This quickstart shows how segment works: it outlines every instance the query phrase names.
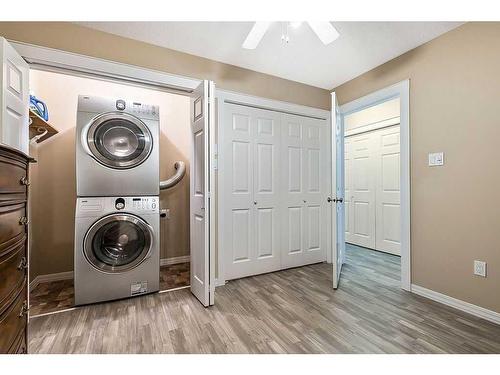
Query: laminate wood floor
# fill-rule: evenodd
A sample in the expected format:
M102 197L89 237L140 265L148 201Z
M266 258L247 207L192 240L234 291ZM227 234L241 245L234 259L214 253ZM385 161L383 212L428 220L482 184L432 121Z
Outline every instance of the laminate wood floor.
M332 266L324 263L236 280L216 289L216 305L206 309L193 297L188 289L83 307L75 310L31 319L29 327L29 349L31 353L500 353L500 326L494 324L401 290L399 286L399 257L355 247L349 246L340 287L336 292L332 288Z
M74 291L73 280L62 280L60 281L46 282L38 285L34 290L30 292L30 316L34 316L63 310L74 307ZM164 266L160 267L160 290L163 291L190 285L190 262Z

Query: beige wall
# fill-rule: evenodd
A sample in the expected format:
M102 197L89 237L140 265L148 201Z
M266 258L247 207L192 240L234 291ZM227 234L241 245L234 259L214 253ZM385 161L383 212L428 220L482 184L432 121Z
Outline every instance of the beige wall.
M326 109L330 108L330 97L327 90L310 86L241 68L177 51L156 46L65 22L0 22L0 35L8 39L72 52L125 63L200 79L210 79L216 81L217 87L263 97Z
M39 162L31 168L31 220L33 224L31 255L31 279L37 275L73 271L74 223L76 192L75 161L75 133L77 102L78 94L129 98L137 101L160 106L160 179L166 179L174 173L173 163L178 160L184 161L189 169L191 145L189 109L190 101L188 97L102 81L59 74L31 70L30 75L30 89L48 105L51 123L60 133L32 148L32 154ZM189 255L189 171L179 185L160 194L161 208L170 208L170 219L161 219L161 258L168 258Z
M495 311L500 312L500 204L498 198L500 191L500 172L497 142L500 138L499 106L500 82L500 23L468 23L375 69L335 89L341 104L405 79L410 78L411 176L411 210L412 282L430 289ZM427 166L427 153L442 150L445 154L445 166L431 168ZM473 259L483 260L488 263L488 278L473 276Z

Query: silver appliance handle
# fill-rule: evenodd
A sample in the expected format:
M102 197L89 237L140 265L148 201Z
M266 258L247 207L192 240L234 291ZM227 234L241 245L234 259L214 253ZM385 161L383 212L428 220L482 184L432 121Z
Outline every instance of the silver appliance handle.
M176 185L181 181L184 176L186 171L186 167L184 162L182 161L177 161L174 165L176 172L173 176L166 180L162 181L160 181L160 190L163 190L168 189Z

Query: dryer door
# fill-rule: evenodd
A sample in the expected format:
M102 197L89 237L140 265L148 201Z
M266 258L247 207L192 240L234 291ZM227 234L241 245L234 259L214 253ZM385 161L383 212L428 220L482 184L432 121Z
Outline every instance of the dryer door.
M125 272L136 267L149 257L152 248L153 240L153 229L143 219L131 214L122 213L120 214L114 214L101 218L90 227L84 239L84 254L88 262L97 270L109 273L118 273Z
M127 169L136 167L145 161L150 154L153 146L153 141L152 136L147 126L138 118L130 114L122 112L108 112L100 115L94 118L91 123L86 134L86 141L90 152L95 159L105 166L115 169Z

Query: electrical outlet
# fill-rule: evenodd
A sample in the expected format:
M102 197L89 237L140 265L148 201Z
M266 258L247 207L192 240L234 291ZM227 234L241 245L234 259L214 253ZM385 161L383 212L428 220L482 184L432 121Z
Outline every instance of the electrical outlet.
M482 277L486 277L486 262L477 260L475 260L474 263L474 274Z

